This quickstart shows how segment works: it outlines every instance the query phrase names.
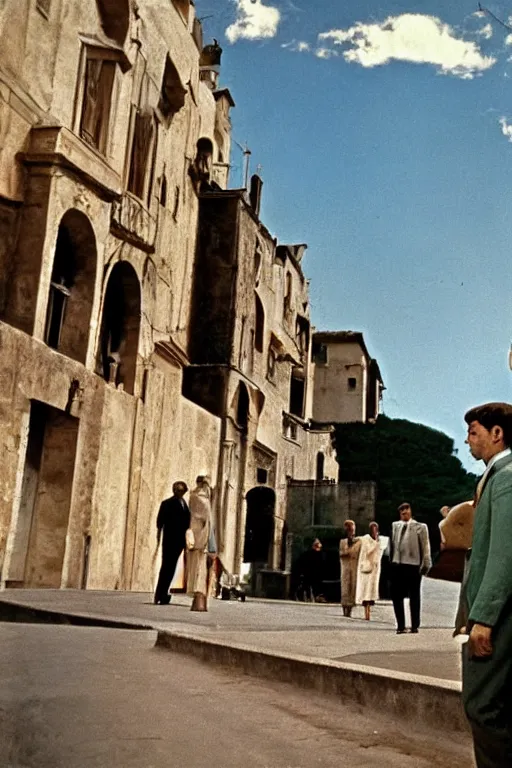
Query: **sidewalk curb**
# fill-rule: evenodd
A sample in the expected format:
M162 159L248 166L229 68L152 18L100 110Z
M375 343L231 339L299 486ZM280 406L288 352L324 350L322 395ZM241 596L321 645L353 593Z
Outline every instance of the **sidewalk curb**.
M456 732L467 732L468 728L461 701L461 686L457 682L398 672L372 667L292 655L282 655L266 651L260 651L244 645L233 643L228 646L215 641L174 631L158 630L155 647L193 656L203 661L238 669L248 675L291 684L337 697L344 703L375 709L407 719L408 723L442 729L446 732L447 727Z
M9 601L0 601L0 621L18 623L39 623L98 627L135 630L154 630L153 626L133 622L111 619L105 617L88 615L77 613L67 613L34 607Z

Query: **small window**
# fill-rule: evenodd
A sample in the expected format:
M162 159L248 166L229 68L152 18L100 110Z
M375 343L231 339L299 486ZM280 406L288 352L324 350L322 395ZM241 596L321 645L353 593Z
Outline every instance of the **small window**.
M261 301L258 295L255 293L255 323L254 346L258 352L262 353L264 348L264 324L265 320L264 313L264 309Z
M269 349L267 363L267 379L272 382L275 382L277 365L277 355L274 349L271 346Z
M36 7L39 12L46 18L49 18L51 7L51 0L37 0Z
M352 391L356 390L357 386L357 379L354 377L349 377L348 380L348 388L351 392Z
M291 309L292 297L292 278L291 274L287 271L285 282L285 293L284 298L283 313L285 316L289 313Z
M323 452L318 452L316 462L316 477L317 481L323 480L324 476L324 471L325 457Z
M314 342L312 352L313 361L316 365L321 366L325 366L328 362L328 358L327 347L325 344L321 344L317 342Z
M92 57L87 59L86 65L84 94L80 127L80 134L83 139L103 154L106 154L110 119L111 101L115 75L116 65L114 61L108 61Z
M162 117L169 124L173 117L184 105L185 101L186 91L181 82L177 69L169 56L167 56L162 83L160 99L158 108Z
M257 478L257 482L261 484L266 484L268 480L268 472L266 469L258 467L256 472Z
M164 207L168 206L167 205L168 189L167 179L164 173L161 180L160 191L160 205Z

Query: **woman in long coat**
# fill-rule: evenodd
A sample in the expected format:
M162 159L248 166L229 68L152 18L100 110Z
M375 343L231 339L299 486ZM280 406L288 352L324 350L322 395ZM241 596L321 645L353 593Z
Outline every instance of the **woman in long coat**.
M202 611L207 611L208 577L208 551L212 549L213 530L211 520L211 490L206 477L198 476L196 488L190 493L189 503L190 513L190 529L193 535L193 547L187 550L186 562L187 584L187 594L193 595L194 599L191 610Z
M356 592L358 563L361 545L360 539L355 536L356 528L354 521L347 519L344 523L344 527L346 534L346 538L341 539L339 544L341 575L341 602L344 616L350 617L353 606L356 604Z
M371 608L379 597L379 585L383 548L379 533L379 527L376 522L372 522L369 527L371 532L360 539L361 545L358 569L356 595L356 603L364 605L365 613L365 619L370 621L370 614Z

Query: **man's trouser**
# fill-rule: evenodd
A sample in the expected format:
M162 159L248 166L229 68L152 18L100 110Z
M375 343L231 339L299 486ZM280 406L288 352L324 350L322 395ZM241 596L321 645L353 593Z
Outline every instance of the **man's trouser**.
M421 575L419 566L400 564L393 564L391 568L391 594L398 630L405 630L404 598L409 598L410 602L411 625L411 629L418 629L420 625L421 597L420 598L421 580Z
M476 763L479 768L510 768L512 764L512 604L509 603L502 619L493 631L493 655L487 658L468 658L468 643L463 647L463 703L473 734Z
M155 602L170 602L169 590L177 565L180 556L183 548L176 549L164 548L162 551L162 561L157 586L155 592Z

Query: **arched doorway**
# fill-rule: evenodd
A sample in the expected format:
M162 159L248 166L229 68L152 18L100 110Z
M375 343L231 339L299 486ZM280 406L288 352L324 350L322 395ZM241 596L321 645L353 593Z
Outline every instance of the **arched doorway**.
M50 347L79 362L85 363L89 339L90 324L95 288L97 259L95 234L87 216L75 209L70 209L63 217L59 226L52 270L45 328L45 341Z
M252 488L246 495L247 512L246 517L243 561L250 563L260 563L272 566L273 553L275 518L275 509L276 497L275 492L272 488L264 486Z
M121 383L127 393L134 394L141 314L141 298L140 285L136 272L129 263L123 261L116 264L111 272L106 289L104 303L99 348L98 372L108 381L118 387Z

